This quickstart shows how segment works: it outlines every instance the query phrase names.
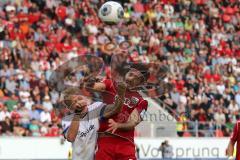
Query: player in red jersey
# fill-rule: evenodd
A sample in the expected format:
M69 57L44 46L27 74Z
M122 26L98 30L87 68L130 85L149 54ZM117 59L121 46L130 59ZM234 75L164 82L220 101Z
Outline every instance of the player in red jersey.
M237 142L237 153L236 160L240 160L240 121L237 121L237 122L234 127L232 135L231 135L227 150L227 155L229 160L234 160L233 156L234 148L235 143Z
M135 126L141 122L141 117L147 109L148 105L148 102L142 98L142 96L133 88L135 88L143 84L148 79L149 75L148 69L145 65L141 64L131 64L129 69L125 76L124 80L127 84L127 90L125 96L124 106L122 107L122 111L118 114L113 116L109 119L105 119L100 122L99 135L97 143L97 150L95 158L97 160L136 160L135 152L134 137L134 130ZM94 84L93 88L97 90L106 91L110 94L103 95L103 99L104 103L109 104L113 103L115 98L116 92L116 82L109 79L107 79L102 82Z

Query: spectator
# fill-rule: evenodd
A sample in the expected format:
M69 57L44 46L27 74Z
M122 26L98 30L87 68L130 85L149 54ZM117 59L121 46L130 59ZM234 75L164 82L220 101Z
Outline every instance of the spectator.
M102 48L108 43L118 46L125 44L130 45L124 50L130 61L150 63L154 62L169 66L170 71L166 78L170 82L175 86L172 92L159 97L171 106L171 113L186 112L194 117L185 117L188 121L194 119L211 125L203 125L202 129L211 130L219 123L223 127L240 116L235 105L240 106L240 93L239 89L240 77L240 67L239 58L240 54L239 19L239 4L234 1L182 1L178 0L172 1L153 1L133 0L124 2L124 18L121 28L102 23L97 17L98 2L73 1L74 7L63 1L46 0L46 2L33 0L15 4L9 2L1 1L0 26L0 100L4 105L0 110L0 122L14 113L19 112L27 113L15 107L21 105L28 109L30 116L29 120L30 124L36 120L40 128L43 127L42 135L52 128L40 121L40 114L45 112L45 107L53 115L53 107L57 107L60 96L46 87L51 73L55 69L69 58L90 53L103 58L107 63L104 72L109 78L109 64L111 56L116 50L108 54ZM16 135L30 135L30 131L26 129L25 123L16 123L11 119L17 131ZM53 119L57 128L60 115L56 114ZM76 77L72 77L70 84L74 80L77 86ZM218 105L225 109L218 111ZM28 121L26 116L24 121Z
M173 149L171 145L170 146L168 140L166 140L163 142L162 143L159 149L162 153L162 157L163 159L168 158L166 159L170 158L170 160L173 156Z
M44 103L42 103L44 108L45 108L49 111L51 111L53 108L52 102L50 101L50 97L48 95L44 97L43 102Z
M45 122L43 123L42 124L40 130L41 135L43 136L47 135L48 131L48 124L49 123Z
M177 88L175 88L174 87L173 92L170 93L171 96L171 100L172 99L174 103L179 104L180 96L178 92L177 93Z
M15 109L18 103L18 97L14 94L12 94L10 99L6 100L4 104L7 108L7 109L9 112L13 111L14 107Z
M232 100L228 107L229 113L230 113L229 118L231 118L231 121L234 123L236 123L238 118L239 109L240 109L239 107L234 100Z
M230 112L230 114L233 114L234 115L237 111L238 113L239 107L234 100L232 100L228 107L228 108Z
M32 136L40 136L40 131L39 122L37 120L33 119L32 118L30 125L29 124L29 129L30 131Z
M29 102L30 94L31 93L27 90L23 90L25 89L21 88L20 87L19 92L20 101L23 103Z
M20 123L24 128L28 128L30 121L30 114L28 108L27 108L23 106L21 106L18 112L19 112L20 116Z
M2 104L0 104L0 121L4 121L6 117L11 118L10 112L8 111L7 110L6 106L5 106Z
M238 106L240 107L240 90L238 90L237 94L235 96L235 100Z
M51 123L51 117L50 113L48 109L43 109L43 110L40 114L40 122L45 123L43 122Z
M5 81L6 89L8 92L7 94L10 95L15 93L17 86L17 82L16 84L14 76L10 76L10 78Z
M30 120L40 120L40 114L38 110L37 109L37 105L33 105L31 110L30 113Z
M27 102L25 102L24 107L28 109L28 111L31 110L32 106L35 104L31 96Z
M16 120L13 120L13 132L14 136L26 136L27 132L27 130L20 125L18 121L19 120L14 119Z
M1 134L5 135L10 136L13 134L13 123L10 118L11 117L6 117L4 121L0 121Z
M225 114L223 113L223 109L221 108L219 108L217 112L214 114L214 118L216 122L216 125L220 127L221 129L222 125L223 127L226 122Z

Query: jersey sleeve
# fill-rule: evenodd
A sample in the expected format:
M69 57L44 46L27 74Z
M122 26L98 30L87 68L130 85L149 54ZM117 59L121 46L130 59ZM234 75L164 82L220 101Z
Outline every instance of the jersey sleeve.
M143 119L143 117L145 114L147 110L148 105L148 101L143 99L139 102L139 103L136 108L141 118Z
M102 102L96 102L92 103L90 106L89 104L88 111L90 111L88 112L93 111L97 109L101 109L105 104Z
M107 92L108 91L109 91L111 87L113 84L111 80L110 79L106 79L102 82L105 84Z
M235 143L236 142L238 138L239 126L239 122L237 122L234 127L231 137L230 136L231 141Z
M94 118L102 119L104 110L106 105L105 103L100 102L96 102L92 104L88 107L88 110L90 119L96 119Z
M65 139L66 139L67 133L69 128L71 124L72 118L73 120L73 115L69 115L67 116L62 119L62 123L63 133L62 133Z

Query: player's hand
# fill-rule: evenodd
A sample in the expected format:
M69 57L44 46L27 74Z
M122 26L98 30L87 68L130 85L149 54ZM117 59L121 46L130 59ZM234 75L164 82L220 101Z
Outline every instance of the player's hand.
M91 76L93 75L88 75L90 76L87 76L80 80L80 88L92 88L96 82L100 81L99 80L98 78Z
M109 129L107 129L107 132L115 133L116 131L119 127L119 123L115 122L113 119L109 119L108 122L109 124L108 125Z
M234 160L234 158L235 157L232 156L228 157L228 160Z
M117 94L120 96L124 96L126 91L127 85L125 82L118 82L117 87Z
M79 112L83 110L87 105L87 102L84 100L78 100L73 106L74 110Z

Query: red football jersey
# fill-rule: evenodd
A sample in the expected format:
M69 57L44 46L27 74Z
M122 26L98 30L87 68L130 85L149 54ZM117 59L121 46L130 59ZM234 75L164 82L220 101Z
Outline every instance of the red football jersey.
M120 113L113 116L109 119L112 119L117 122L122 123L123 123L127 122L130 115L132 111L136 108L139 113L140 114L147 110L148 104L148 102L142 98L142 96L137 92L133 92L127 91L125 95L125 98L124 105L121 112ZM107 104L113 104L115 99L116 94L116 84L111 81L112 80L106 79L104 82L106 86L106 91L112 94L103 94L103 102ZM134 129L129 131L125 131L117 130L115 133L115 134L128 139L129 140L134 141ZM102 132L106 131L109 127L108 126L108 121L109 120L105 119L101 121L100 122L100 126L99 131Z
M230 139L231 139L231 141L235 143L236 141L237 143L237 154L236 159L239 160L240 158L240 121L238 121L235 125L233 131L233 132Z

